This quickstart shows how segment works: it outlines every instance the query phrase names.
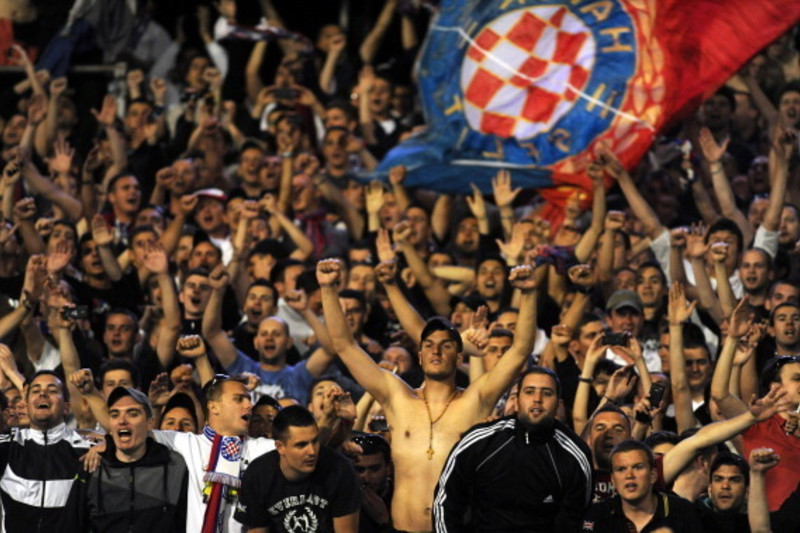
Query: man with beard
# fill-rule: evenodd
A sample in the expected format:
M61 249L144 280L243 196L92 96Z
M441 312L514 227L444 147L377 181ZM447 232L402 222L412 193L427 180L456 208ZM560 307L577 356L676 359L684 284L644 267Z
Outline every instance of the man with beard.
M334 348L357 381L383 406L393 437L392 455L395 466L396 490L392 505L393 524L396 529L410 531L432 531L431 513L434 488L447 456L463 432L484 419L491 413L500 397L519 373L533 347L534 328L520 328L511 347L492 371L485 374L463 391L455 387L456 364L463 347L459 333L447 320L440 317L430 319L421 331L419 357L426 380L420 389L412 389L396 375L383 370L361 349L352 337L339 301L339 284L343 276L343 267L337 259L318 262L317 276L322 292L325 322L331 335ZM533 268L526 265L514 269L508 279L521 293L520 324L536 324L536 283Z
M279 317L269 316L261 320L253 342L258 354L257 362L238 351L233 343L222 329L220 312L222 296L229 282L229 274L220 267L208 278L211 290L211 296L203 316L203 336L226 371L232 374L250 372L258 376L262 383L258 392L280 398L288 396L296 399L303 405L308 404L308 394L312 381L327 371L334 360L335 355L329 353L325 348L319 347L307 358L294 365L287 365L287 352L293 343L288 324Z
M522 530L532 532L575 531L590 503L592 492L592 474L589 448L576 434L555 418L560 398L560 383L552 370L535 367L525 373L518 386L516 414L485 424L481 424L469 430L455 446L445 465L434 496L434 530L441 533L466 529L465 517L469 516L472 527L480 532L491 529Z

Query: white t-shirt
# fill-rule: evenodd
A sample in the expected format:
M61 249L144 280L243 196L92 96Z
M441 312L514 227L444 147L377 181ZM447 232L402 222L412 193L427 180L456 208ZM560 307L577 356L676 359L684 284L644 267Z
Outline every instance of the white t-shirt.
M208 464L212 445L212 441L203 434L184 433L173 431L152 431L155 440L180 454L187 464L189 475L187 502L186 533L196 533L201 531L206 507L203 498L205 468ZM265 438L244 438L240 461L241 475L253 460L266 453L275 449L274 440ZM221 512L224 517L224 526L223 533L242 533L243 526L233 518L237 502L228 502L223 498Z

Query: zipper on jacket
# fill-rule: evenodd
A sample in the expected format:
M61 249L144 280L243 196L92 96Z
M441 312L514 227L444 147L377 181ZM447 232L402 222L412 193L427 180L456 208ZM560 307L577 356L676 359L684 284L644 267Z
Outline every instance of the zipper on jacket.
M42 521L44 517L44 512L46 492L46 485L47 481L45 478L42 482L42 493L40 507L40 513L38 522L37 527L37 531L41 531L42 525ZM49 458L49 454L47 453L48 441L47 428L43 432L43 438L44 446L43 450L45 457L45 471L48 471L47 467L47 463Z
M135 470L134 466L129 468L130 473L130 477L129 484L130 488L129 509L130 518L129 519L129 532L132 533L134 532L133 525L135 514Z

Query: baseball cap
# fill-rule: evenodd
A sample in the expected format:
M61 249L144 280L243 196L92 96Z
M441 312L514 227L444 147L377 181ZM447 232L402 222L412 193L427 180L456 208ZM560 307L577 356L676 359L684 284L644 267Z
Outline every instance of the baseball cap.
M147 396L142 392L136 389L120 386L112 390L107 399L107 405L110 409L117 401L126 396L130 396L139 404L144 407L149 418L153 416L153 411L152 406Z
M198 190L194 194L199 198L205 197L214 199L224 203L227 201L227 195L221 190L217 188L207 188Z
M642 301L636 292L629 290L617 290L609 298L606 304L606 311L609 312L626 307L632 307L642 314L643 308Z
M167 402L163 410L161 418L163 420L169 411L175 408L183 408L187 410L191 416L195 424L195 427L198 427L198 421L195 404L192 400L186 393L180 392L173 394Z

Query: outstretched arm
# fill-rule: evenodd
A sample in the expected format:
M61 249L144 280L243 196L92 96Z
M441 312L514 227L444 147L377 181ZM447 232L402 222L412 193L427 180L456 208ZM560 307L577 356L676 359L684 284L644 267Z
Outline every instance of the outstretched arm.
M513 287L521 293L520 312L518 323L526 326L517 328L512 345L491 371L483 375L474 385L477 391L483 412L487 413L494 408L499 398L508 388L524 366L533 349L537 329L536 312L536 297L537 283L545 269L534 270L532 266L524 265L513 268L509 276L509 280Z
M752 404L740 414L729 419L703 426L695 435L682 441L665 455L663 461L663 467L664 479L666 483L671 483L693 458L703 449L723 442L741 433L756 423L766 420L779 411L778 403L786 393L775 388L763 398Z
M643 224L648 237L654 239L660 235L665 229L661 223L653 210L638 190L633 180L616 157L610 150L604 148L599 151L598 163L602 165L605 171L609 174L619 183L624 195L634 214Z
M339 302L339 286L342 274L342 264L337 260L323 260L317 264L317 278L321 288L323 309L326 325L331 336L333 345L337 353L358 383L386 408L389 407L393 394L408 393L412 391L392 374L382 369L358 346L353 337Z
M711 397L717 404L724 417L729 418L737 416L747 411L747 406L742 400L730 394L729 386L735 353L739 339L747 333L751 326L752 318L748 306L748 298L746 294L739 303L730 319L728 333L717 361L711 384Z
M676 281L669 292L669 303L668 308L670 343L669 354L672 395L675 408L675 415L678 431L681 432L697 425L697 421L693 414L691 394L686 375L685 360L683 350L683 324L690 316L696 306L696 302L687 303L682 284Z
M230 277L223 265L218 265L209 275L209 283L211 287L211 295L203 316L202 328L203 336L224 368L228 368L235 362L238 355L236 348L222 329L222 309L223 297Z
M96 388L93 375L91 369L80 369L68 375L67 379L71 385L75 389L86 399L93 415L103 429L110 431L110 421L108 409L106 402Z

